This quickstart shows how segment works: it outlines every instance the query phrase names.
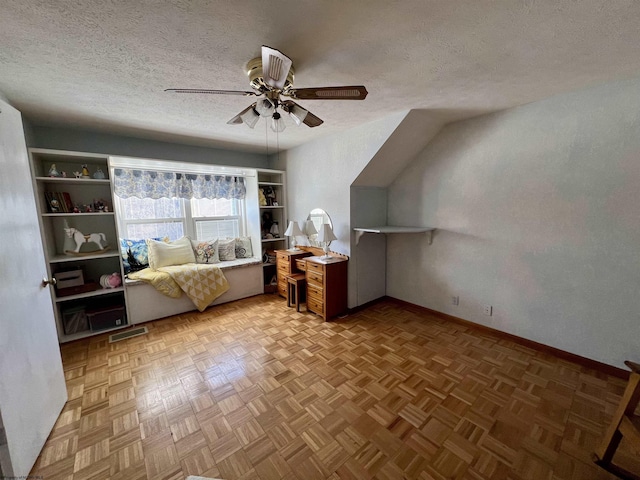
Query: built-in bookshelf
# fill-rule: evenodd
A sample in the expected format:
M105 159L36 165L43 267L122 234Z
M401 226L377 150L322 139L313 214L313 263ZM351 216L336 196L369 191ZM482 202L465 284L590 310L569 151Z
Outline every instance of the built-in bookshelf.
M116 223L114 214L111 182L109 178L108 157L104 155L43 149L30 149L30 161L42 240L47 266L47 277L42 281L49 283L60 343L123 327L127 324L125 292L121 285L114 288L103 288L100 281L103 275L123 274Z
M275 291L277 285L271 285L271 281L276 277L276 262L274 251L280 249L286 248L288 239L284 235L287 225L286 190L286 175L284 171L259 169L257 171L259 192L261 233L261 244L264 263L263 262L265 292Z

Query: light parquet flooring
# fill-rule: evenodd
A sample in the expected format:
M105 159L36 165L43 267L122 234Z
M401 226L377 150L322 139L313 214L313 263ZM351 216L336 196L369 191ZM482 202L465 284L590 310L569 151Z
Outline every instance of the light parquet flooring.
M286 307L286 301L274 295L264 295L146 324L150 333L109 345L106 334L62 346L69 399L31 474L48 480L115 479L182 479L189 475L239 479L423 479L581 480L614 478L592 463L591 456L624 390L625 382L483 332L386 300L342 319L326 322L315 315Z

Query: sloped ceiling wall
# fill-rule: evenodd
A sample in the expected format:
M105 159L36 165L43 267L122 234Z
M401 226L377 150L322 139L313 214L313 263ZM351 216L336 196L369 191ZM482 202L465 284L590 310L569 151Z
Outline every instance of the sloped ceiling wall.
M426 146L440 130L446 122L450 121L453 116L449 113L426 110L410 110L385 142L354 181L352 185L359 187L387 187Z

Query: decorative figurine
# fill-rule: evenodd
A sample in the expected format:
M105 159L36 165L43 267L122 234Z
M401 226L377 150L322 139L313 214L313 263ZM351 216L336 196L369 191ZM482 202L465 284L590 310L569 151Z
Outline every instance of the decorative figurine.
M269 206L273 206L274 202L276 202L276 197L274 189L270 186L268 186L264 188L264 194L266 198L267 204Z
M83 164L82 167L82 177L85 178L91 178L90 175L88 168L87 169L87 164Z
M105 175L104 174L100 168L97 168L96 172L93 174L93 178L96 179L105 179Z
M61 174L62 178L67 178L67 173L64 171L62 171Z
M93 210L97 212L103 212L108 211L106 208L106 204L104 200L100 199L98 200L94 199L93 204Z
M54 164L52 164L48 172L48 176L51 177L60 177L60 173L57 170L55 162Z
M65 251L65 253L75 254L79 253L82 244L87 243L93 243L97 245L100 251L104 250L107 246L106 238L104 233L93 233L86 235L81 232L75 228L65 228L64 229L66 236L74 240L75 244L75 248L69 251Z
M82 173L77 171L73 172L74 177L77 179L83 178L82 177Z

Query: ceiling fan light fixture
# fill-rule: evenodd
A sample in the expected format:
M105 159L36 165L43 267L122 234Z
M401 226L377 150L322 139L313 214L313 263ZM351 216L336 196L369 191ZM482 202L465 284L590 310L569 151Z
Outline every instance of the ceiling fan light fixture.
M300 126L304 121L306 117L309 112L305 109L296 104L291 108L289 110L289 114L296 124L296 125Z
M273 114L271 122L271 127L272 131L277 132L281 132L285 130L286 126L283 119L281 117L280 113L276 111Z
M274 111L274 105L272 101L268 98L263 98L257 101L256 109L259 115L264 117L268 117L272 115Z
M244 112L240 115L241 120L251 128L253 129L257 123L260 118L260 116L256 110L254 105L253 107Z

